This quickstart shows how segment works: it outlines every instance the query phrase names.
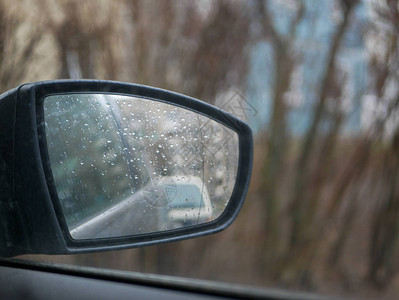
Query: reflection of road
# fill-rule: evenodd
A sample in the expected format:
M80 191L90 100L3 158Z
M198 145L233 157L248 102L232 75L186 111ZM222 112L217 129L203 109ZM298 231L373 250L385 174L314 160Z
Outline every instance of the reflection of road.
M159 208L149 205L143 196L143 192L139 191L127 199L96 216L88 221L72 229L70 233L74 239L84 239L105 238L135 235L158 231Z

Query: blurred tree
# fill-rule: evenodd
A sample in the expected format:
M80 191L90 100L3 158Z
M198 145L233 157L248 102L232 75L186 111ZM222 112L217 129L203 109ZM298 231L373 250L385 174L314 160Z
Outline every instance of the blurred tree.
M274 68L273 79L274 77L272 107L272 115L269 127L268 148L263 170L263 193L267 205L266 209L265 224L266 231L265 236L265 246L268 247L265 255L269 256L266 263L276 261L276 256L281 250L281 243L278 223L279 221L279 200L277 194L278 183L281 181L286 157L286 152L288 144L287 119L288 109L285 98L284 98L290 87L291 77L296 66L298 58L294 50L296 30L304 14L304 5L302 1L298 1L298 7L295 15L291 21L288 35L281 34L274 26L266 1L258 0L256 8L260 15L260 20L265 38L271 42L273 50Z
M379 287L383 287L390 283L398 272L399 264L397 255L399 246L399 191L398 187L399 179L399 127L396 121L390 132L391 142L384 154L381 173L386 183L385 194L381 196L381 202L372 217L372 224L368 275L370 280ZM382 44L382 51L372 53L371 60L371 69L374 81L372 92L379 103L387 106L386 113L378 117L372 129L375 136L384 137L390 121L399 113L399 103L398 90L399 74L398 70L399 62L399 7L397 1L385 0L374 4L374 10L377 16L377 21L373 28L374 40Z
M242 79L245 75L246 57L245 48L247 44L249 22L245 14L247 5L243 3L230 3L226 1L220 1L209 4L209 11L201 11L198 3L190 2L163 1L159 3L152 1L128 1L129 13L128 19L132 29L127 35L131 52L126 54L125 62L131 62L130 80L141 83L178 91L204 100L213 103L217 94L227 87L233 86L242 87Z
M18 12L12 11L10 1L2 0L0 2L0 92L4 92L20 84L24 78L33 58L35 49L41 41L42 37L41 32L41 23L37 24L37 31L27 33L25 30L26 23L25 22L26 15L21 11Z
M386 178L386 193L383 197L381 205L375 213L373 217L371 242L370 246L369 277L376 286L383 287L391 282L399 267L399 262L397 256L399 244L399 158L399 131L397 131L392 143L392 147L386 155L383 167L383 172Z
M59 55L61 66L60 64L59 78L95 78L118 79L117 41L115 41L116 22L114 21L120 10L116 4L112 2L85 1L85 2L72 0L59 2L54 8L48 1L40 2L41 8L46 15L50 17L46 18L47 28L51 33L54 39ZM96 11L96 18L92 18L93 11Z
M340 1L342 12L342 16L341 20L336 28L330 43L323 75L320 82L317 102L315 103L313 117L303 140L295 170L294 187L292 191L291 213L292 223L290 232L291 236L289 249L290 253L297 253L293 256L288 254L294 261L287 261L288 271L295 279L300 281L308 276L307 269L309 262L313 258L316 245L315 243L324 231L321 227L316 232L313 226L321 226L315 223L316 212L319 211L321 188L327 179L323 174L328 174L329 170L332 166L330 157L331 158L338 134L342 116L340 110L335 110L335 116L333 119L333 124L329 129L329 133L325 135L324 144L321 149L319 156L319 161L315 169L320 172L313 177L312 176L311 166L313 162L312 157L317 149L316 142L318 135L322 128L322 122L326 117L328 98L331 97L337 99L341 92L342 82L337 81L336 59L345 33L350 23L352 13L357 5L358 1ZM311 184L314 179L318 180L313 189ZM302 274L303 278L297 275L298 272Z
M58 61L40 72L47 73L53 68L59 70L58 78L105 78L141 83L177 91L212 103L231 86L245 91L247 79L248 55L254 45L267 42L272 50L272 62L262 77L266 80L272 78L271 117L262 137L257 137L255 160L250 193L243 210L232 228L214 237L126 251L76 256L75 263L222 280L230 280L253 284L273 284L311 289L320 289L338 286L342 289L358 288L365 276L378 287L395 287L398 264L398 161L397 132L399 63L398 46L399 11L396 0L380 0L369 6L373 24L364 27L355 17L363 1L337 0L323 8L327 2L306 0L278 1L139 1L37 1L40 14L31 20L13 11L9 0L0 0L0 90L6 90L21 82L31 63L41 60L34 57L35 50L48 35L52 38L43 51L43 55L58 53ZM343 107L350 74L343 72L341 57L346 42L354 37L347 35L354 23L361 28L360 39L365 36L369 41L369 86L355 98L358 102L364 92L374 100L371 110L376 112L365 121L366 125L360 132L344 133L343 127L347 117ZM292 108L287 95L295 93L295 73L302 65L311 70L303 71L305 88L315 95L308 127L303 136L296 136L290 132ZM315 36L321 33L327 51L325 60L316 60L324 55L315 51L316 66L303 64L308 43L319 42ZM289 7L287 31L281 30L283 21L273 8ZM309 22L309 18L325 18L320 15L330 9L327 20ZM323 32L319 24L328 26L329 33ZM364 101L361 108L363 112L369 109ZM323 69L319 76L316 70L321 64ZM35 22L39 17L47 27ZM304 30L309 34L303 41ZM266 101L259 109L266 109Z

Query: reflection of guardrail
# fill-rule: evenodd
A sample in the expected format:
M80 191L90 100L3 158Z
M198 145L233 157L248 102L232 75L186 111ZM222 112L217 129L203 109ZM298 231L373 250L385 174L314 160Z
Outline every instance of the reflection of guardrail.
M140 203L144 208L146 203L144 202L140 192L137 192L127 199L93 217L84 223L70 230L71 236L75 239L87 239L123 236L135 234L139 234L140 227L136 228L134 226L139 219L137 216L132 215L135 205L137 214L140 214ZM141 209L141 214L143 213L143 209Z
M151 182L130 197L120 202L107 210L101 212L82 224L70 230L71 236L75 239L90 239L97 238L116 237L147 233L193 225L208 221L212 218L213 212L211 202L207 188L199 177L189 176L167 176Z

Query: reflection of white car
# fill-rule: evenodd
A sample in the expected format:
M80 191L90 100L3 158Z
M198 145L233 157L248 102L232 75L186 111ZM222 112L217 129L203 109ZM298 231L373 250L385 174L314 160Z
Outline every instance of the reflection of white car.
M188 225L193 225L206 222L211 220L213 215L213 211L207 187L199 177L193 176L173 176L169 177L164 177L160 184L166 187L168 191L167 218L165 221L165 226L169 228L181 225L181 224Z

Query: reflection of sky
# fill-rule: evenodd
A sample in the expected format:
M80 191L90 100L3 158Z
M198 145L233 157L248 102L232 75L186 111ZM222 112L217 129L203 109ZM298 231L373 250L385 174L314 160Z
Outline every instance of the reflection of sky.
M312 109L317 97L323 72L326 65L326 58L332 36L341 17L339 9L335 2L324 0L306 0L305 5L305 10L303 19L296 28L295 51L301 61L296 72L292 86L291 98L295 100L288 118L288 125L293 134L303 134L309 125ZM343 40L343 46L339 52L336 64L339 70L347 79L342 99L344 111L348 114L344 129L349 132L357 131L360 127L361 106L360 99L367 87L367 59L364 44L361 35L361 31L367 16L364 3L360 3L352 16L352 21ZM250 52L247 98L259 113L249 120L252 128L257 132L263 128L267 129L270 119L272 107L274 62L272 46L266 40L253 46ZM285 1L276 0L268 2L274 25L279 33L287 37L291 20L295 14L295 1Z

